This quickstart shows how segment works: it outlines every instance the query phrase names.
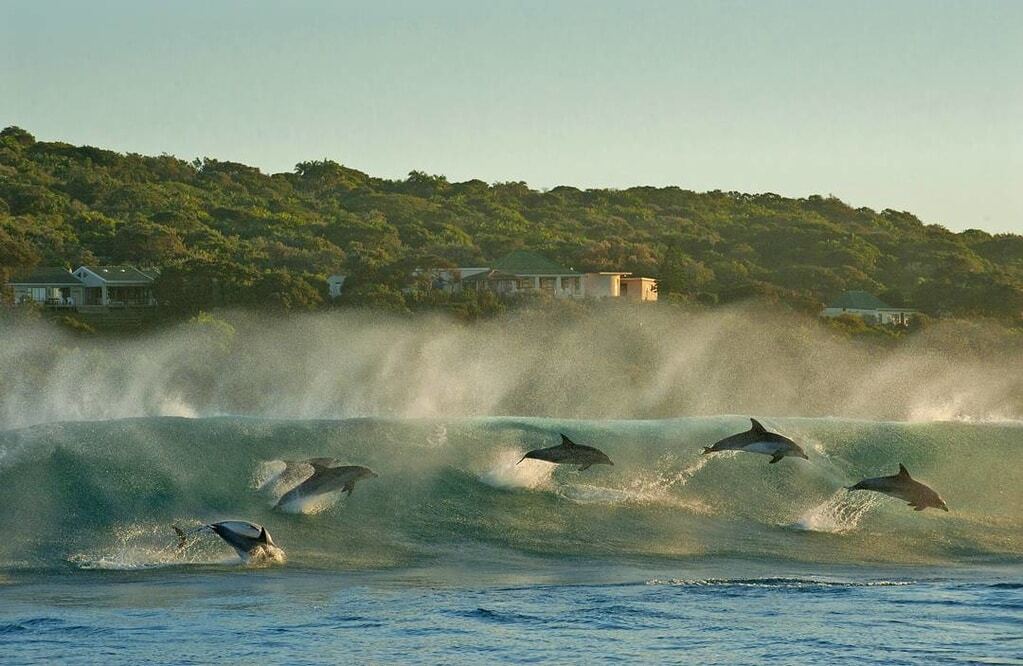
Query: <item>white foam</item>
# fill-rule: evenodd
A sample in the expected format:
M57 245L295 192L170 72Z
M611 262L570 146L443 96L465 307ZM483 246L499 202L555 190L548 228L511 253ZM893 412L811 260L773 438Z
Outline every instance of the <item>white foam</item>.
M879 500L874 493L853 493L840 489L834 493L824 502L803 514L791 527L806 531L841 534L855 530L869 509L877 505Z

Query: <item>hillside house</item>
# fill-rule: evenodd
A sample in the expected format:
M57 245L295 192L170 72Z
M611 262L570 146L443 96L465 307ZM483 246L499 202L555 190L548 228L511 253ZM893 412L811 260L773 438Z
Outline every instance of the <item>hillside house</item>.
M821 317L832 318L848 315L861 317L868 323L875 324L904 326L908 325L917 312L913 309L891 307L869 292L861 291L846 291L841 296L826 307L821 313Z
M38 268L29 274L12 278L7 286L13 291L14 302L18 304L34 302L49 308L82 311L102 311L113 308L151 307L157 305L151 289L155 278L131 266L82 266L72 272L60 267L48 267Z
M546 293L556 298L616 298L623 297L638 301L657 301L656 281L651 278L633 277L627 272L608 272L584 273L560 266L555 262L536 253L521 250L509 253L488 267L472 267L430 270L434 287L448 291L459 291L465 289L479 291L488 290L503 296L528 293Z

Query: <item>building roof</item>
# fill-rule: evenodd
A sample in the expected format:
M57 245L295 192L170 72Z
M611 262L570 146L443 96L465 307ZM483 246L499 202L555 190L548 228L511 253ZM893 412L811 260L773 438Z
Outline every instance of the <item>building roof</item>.
M845 309L877 310L886 309L892 309L888 305L872 294L865 291L846 291L836 300L829 305L828 308Z
M13 277L10 281L11 285L23 285L80 286L82 282L64 267L39 267L29 273Z
M461 278L461 282L467 282L471 283L486 280L515 280L519 278L516 274L508 272L496 270L486 270L479 273L475 273L465 277Z
M541 255L528 251L518 250L510 253L495 262L493 266L495 270L522 275L581 275L571 269L567 269Z
M95 274L109 283L127 283L131 284L150 283L154 281L153 277L131 266L81 266Z

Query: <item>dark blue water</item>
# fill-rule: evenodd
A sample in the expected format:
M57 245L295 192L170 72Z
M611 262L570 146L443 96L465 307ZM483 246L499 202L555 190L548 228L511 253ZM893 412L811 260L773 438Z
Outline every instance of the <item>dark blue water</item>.
M673 577L650 576L652 572L586 561L574 571L564 566L485 575L480 583L456 582L458 571L350 574L280 569L246 569L187 571L23 573L8 578L0 588L0 657L5 664L95 663L274 663L307 664L364 663L586 663L614 659L636 662L725 664L748 663L1023 663L1023 587L1017 570L934 571L845 571L823 576L792 568L769 577L757 564L728 563L731 570L747 568L758 576L724 578L702 577L715 566L678 566ZM607 574L615 582L573 582L572 578L593 579Z

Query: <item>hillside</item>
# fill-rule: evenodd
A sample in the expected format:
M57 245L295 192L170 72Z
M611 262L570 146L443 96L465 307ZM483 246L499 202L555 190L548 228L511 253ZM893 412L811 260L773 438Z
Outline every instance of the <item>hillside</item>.
M661 295L712 304L764 295L812 312L846 288L874 292L893 305L911 305L934 315L982 315L1017 321L1023 308L1023 236L972 230L958 233L922 222L906 211L855 209L832 197L811 196L804 199L720 191L699 193L675 187L588 191L563 186L542 193L522 183L449 182L443 177L413 172L403 181L379 179L330 161L302 162L291 173L265 174L250 166L208 158L189 162L165 155L153 157L37 140L24 130L10 126L0 134L0 278L35 265L125 263L161 268L157 290L162 301L183 312L232 304L307 310L322 305L326 297L325 276L339 272L349 275L345 301L409 308L444 305L445 296L407 289L415 266L481 265L517 248L531 249L578 270L624 270L659 278Z

